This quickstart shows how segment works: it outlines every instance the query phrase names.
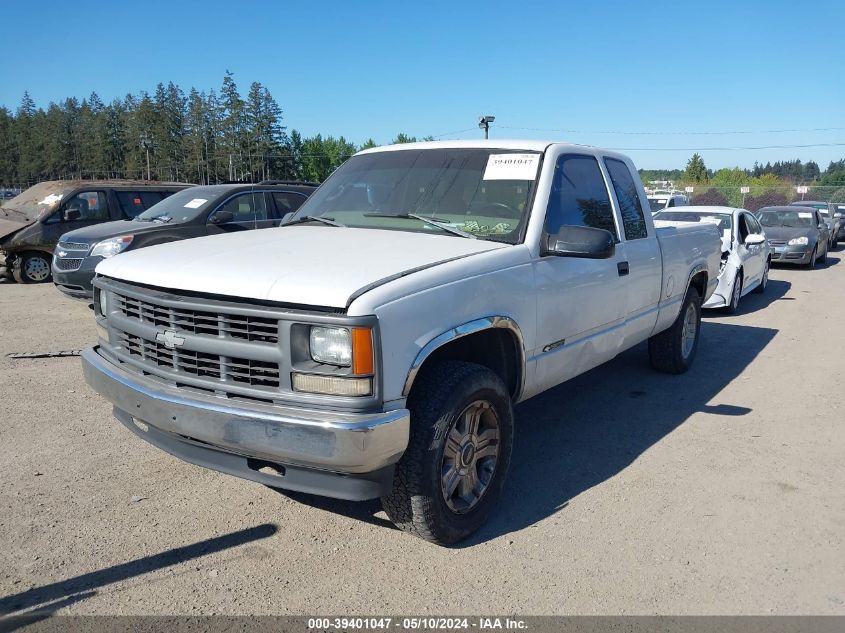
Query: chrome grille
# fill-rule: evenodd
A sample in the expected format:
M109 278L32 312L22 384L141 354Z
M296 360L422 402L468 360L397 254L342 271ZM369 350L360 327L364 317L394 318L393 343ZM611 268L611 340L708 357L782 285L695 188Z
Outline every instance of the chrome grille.
M87 251L89 248L89 244L85 243L67 242L59 242L57 248L67 250Z
M278 343L278 323L276 319L240 315L224 314L177 308L169 308L134 298L115 294L117 308L126 316L154 326L164 327L200 335L247 340L251 342Z
M220 381L229 381L255 387L279 388L279 366L273 363L242 358L227 357L182 349L170 349L160 343L125 332L118 332L118 342L129 355L137 358L147 364L151 363L163 369L176 371L202 378L209 378Z
M77 270L81 267L83 260L82 258L78 258L66 259L56 258L55 263L56 269L62 271L73 271Z

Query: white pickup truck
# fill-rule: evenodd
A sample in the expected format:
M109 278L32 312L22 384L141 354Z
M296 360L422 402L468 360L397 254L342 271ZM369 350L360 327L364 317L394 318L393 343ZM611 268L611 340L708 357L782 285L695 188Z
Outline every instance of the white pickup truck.
M655 228L638 174L627 156L585 146L534 141L468 141L409 144L365 150L344 163L281 228L208 237L157 246L108 258L97 267L95 309L100 341L81 356L87 383L114 404L114 416L143 439L187 461L278 488L356 500L380 498L389 517L402 529L440 544L454 543L475 531L491 513L505 481L514 440L513 405L584 372L647 340L651 364L658 370L680 374L692 364L699 340L701 303L713 293L720 269L720 237L712 224Z

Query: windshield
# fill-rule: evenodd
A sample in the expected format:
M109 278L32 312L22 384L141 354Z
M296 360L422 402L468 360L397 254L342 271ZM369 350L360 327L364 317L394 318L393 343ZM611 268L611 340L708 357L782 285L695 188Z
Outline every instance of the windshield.
M654 220L659 220L677 222L694 222L709 223L717 225L720 231L732 230L732 214L726 213L693 212L689 211L662 211L654 216Z
M47 181L38 184L24 191L17 196L5 202L0 209L0 217L16 219L23 221L27 220L32 221L52 213L66 194L73 188L67 182L57 181Z
M649 197L648 200L650 207L652 213L659 211L665 208L669 198L655 198Z
M758 212L758 218L761 224L765 227L811 228L816 226L813 217L813 212L807 211L777 210L763 209Z
M350 227L398 230L450 235L462 232L481 239L518 243L527 220L528 208L541 159L539 152L519 152L499 149L447 148L386 151L354 156L337 170L301 207L293 220L311 216L320 216Z
M213 202L220 194L214 187L190 187L172 194L163 200L155 204L135 218L135 221L150 221L180 223L191 221L199 215L208 211Z

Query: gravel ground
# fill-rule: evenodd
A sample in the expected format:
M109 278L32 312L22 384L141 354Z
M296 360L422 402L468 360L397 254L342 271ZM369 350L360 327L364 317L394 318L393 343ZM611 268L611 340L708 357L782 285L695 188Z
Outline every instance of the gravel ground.
M775 269L767 294L746 296L737 316L707 315L695 368L680 378L650 372L644 346L518 407L514 460L504 499L494 520L469 542L448 550L393 530L376 503L355 504L286 494L184 463L144 443L112 419L110 406L84 384L77 357L18 361L4 356L11 352L68 350L84 347L95 338L93 316L85 305L65 299L51 286L0 286L0 614L35 609L72 614L469 614L845 614L845 438L841 409L845 361L841 332L845 303L845 251L816 271Z

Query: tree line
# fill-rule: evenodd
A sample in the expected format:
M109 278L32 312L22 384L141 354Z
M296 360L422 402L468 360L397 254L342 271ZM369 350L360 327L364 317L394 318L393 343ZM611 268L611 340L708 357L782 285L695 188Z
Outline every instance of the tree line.
M193 182L198 184L271 179L322 181L343 161L360 149L377 145L371 138L360 147L342 137L316 135L306 138L294 129L288 133L281 108L266 87L254 81L244 96L238 89L232 73L226 72L219 90L200 91L192 87L187 94L174 82L160 83L152 94L143 91L104 103L96 93L80 100L74 96L40 109L27 92L16 111L0 106L0 186L24 188L42 180L78 178L86 179L123 178ZM394 142L413 142L416 138L399 133Z

